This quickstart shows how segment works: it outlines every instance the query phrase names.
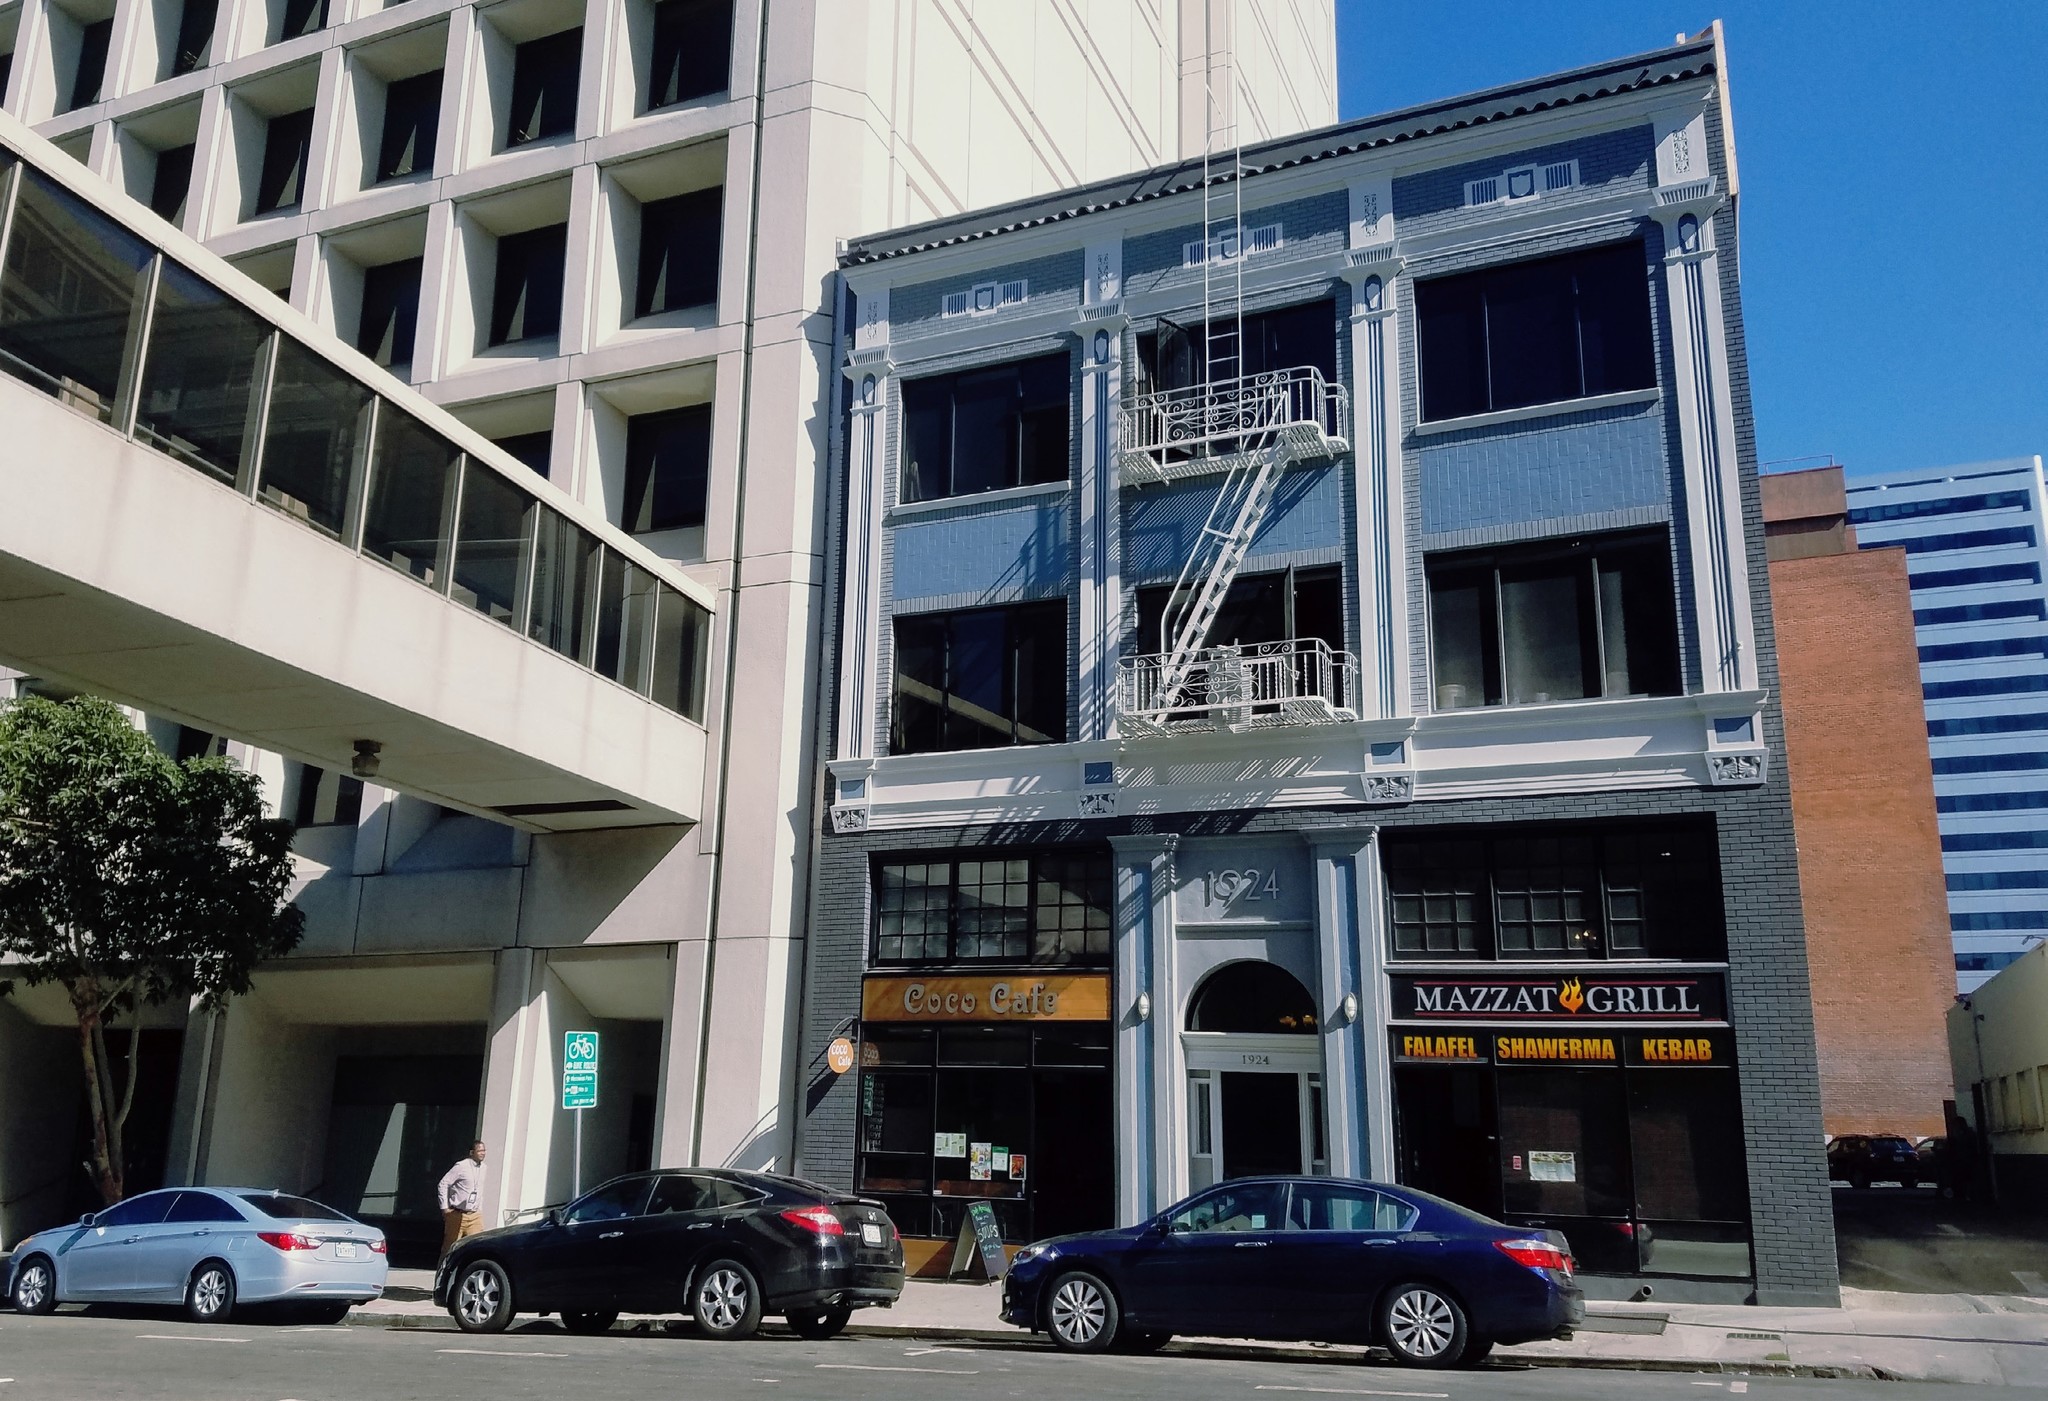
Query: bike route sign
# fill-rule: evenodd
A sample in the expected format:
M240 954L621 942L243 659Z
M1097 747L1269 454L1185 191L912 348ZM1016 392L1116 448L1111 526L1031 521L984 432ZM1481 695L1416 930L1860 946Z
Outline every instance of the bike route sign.
M562 1093L562 1109L567 1110L595 1109L598 1104L599 1033L591 1031L569 1031L564 1034Z

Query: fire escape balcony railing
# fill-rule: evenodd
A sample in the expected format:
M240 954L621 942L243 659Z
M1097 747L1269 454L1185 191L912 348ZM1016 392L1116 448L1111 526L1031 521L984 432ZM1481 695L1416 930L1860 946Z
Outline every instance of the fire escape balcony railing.
M1118 712L1121 731L1128 736L1340 723L1357 719L1358 665L1355 655L1331 649L1323 640L1312 638L1250 645L1206 648L1195 655L1179 685L1170 684L1168 654L1127 657L1118 666Z
M1315 367L1297 367L1136 396L1122 404L1119 426L1119 458L1125 481L1160 482L1227 472L1239 456L1274 441L1284 446L1291 461L1334 457L1350 450L1350 396L1342 386L1329 383Z

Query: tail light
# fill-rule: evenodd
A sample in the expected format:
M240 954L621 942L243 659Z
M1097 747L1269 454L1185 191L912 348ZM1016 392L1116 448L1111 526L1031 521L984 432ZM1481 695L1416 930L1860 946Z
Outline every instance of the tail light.
M317 1250L321 1243L313 1238L302 1234L286 1232L258 1232L259 1239L281 1251L290 1252L304 1250Z
M370 1243L370 1248L373 1254L384 1255L388 1253L388 1242L384 1239L380 1238Z
M892 1238L895 1242L900 1244L902 1238L900 1234L900 1230L891 1219L891 1230Z
M1529 1238L1494 1242L1497 1249L1520 1265L1537 1270L1546 1269L1560 1271L1568 1276L1572 1274L1574 1261L1571 1256L1550 1242L1539 1238Z
M782 1219L817 1236L840 1236L844 1234L844 1226L835 1212L823 1204L809 1207L787 1209L778 1214Z

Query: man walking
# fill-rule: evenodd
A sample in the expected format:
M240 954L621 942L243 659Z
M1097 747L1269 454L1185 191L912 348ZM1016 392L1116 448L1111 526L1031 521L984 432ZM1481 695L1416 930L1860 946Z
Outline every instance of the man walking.
M455 1163L439 1182L438 1199L444 1222L444 1232L440 1255L444 1257L460 1239L481 1232L481 1195L485 1174L486 1144L480 1140L473 1143L468 1155Z

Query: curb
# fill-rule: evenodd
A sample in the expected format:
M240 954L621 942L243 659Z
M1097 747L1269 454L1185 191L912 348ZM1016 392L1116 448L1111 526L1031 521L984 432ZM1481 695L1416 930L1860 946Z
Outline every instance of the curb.
M1605 1370L1797 1379L1914 1380L1875 1368L1860 1366L1817 1366L1767 1361L1745 1362L1600 1356L1523 1356L1501 1350L1483 1371L1511 1371L1525 1368ZM1266 1344L1194 1339L1188 1343L1197 1355L1226 1357L1234 1360L1363 1361L1370 1355L1366 1348L1337 1346L1322 1348L1293 1344ZM1002 1330L905 1324L848 1324L841 1336L947 1342L1015 1344L1031 1341L1036 1336L1019 1329ZM351 1326L406 1330L459 1332L443 1314L352 1313L346 1322ZM615 1331L643 1332L659 1325L638 1325Z

